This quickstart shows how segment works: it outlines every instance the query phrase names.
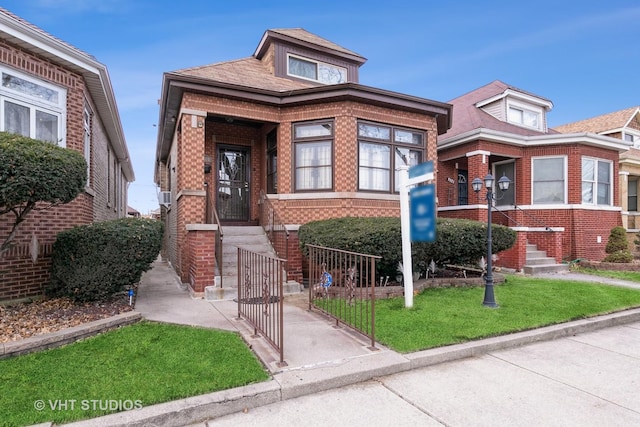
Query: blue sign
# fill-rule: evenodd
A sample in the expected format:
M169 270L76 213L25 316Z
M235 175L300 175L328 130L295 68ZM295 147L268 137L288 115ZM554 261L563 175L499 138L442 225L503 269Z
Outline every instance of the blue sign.
M418 242L432 242L436 240L436 220L435 189L435 184L429 184L416 187L410 190L410 229L411 241Z
M408 173L409 178L413 178L424 175L428 174L433 173L434 167L433 161L428 161L413 166L409 168Z

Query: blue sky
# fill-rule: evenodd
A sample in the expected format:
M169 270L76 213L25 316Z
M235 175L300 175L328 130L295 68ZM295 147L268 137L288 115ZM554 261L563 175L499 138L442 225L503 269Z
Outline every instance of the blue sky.
M326 0L318 2L293 1L135 0L4 0L1 6L57 37L91 54L108 67L136 177L129 189L129 205L145 214L157 207L157 191L153 178L160 91L163 72L251 56L266 29L300 27L364 56L368 60L360 70L360 84L443 102L448 101L494 80L499 80L551 100L555 104L548 117L550 127L640 105L640 4L635 0L598 2L547 0L532 2L494 1L377 1L357 2Z

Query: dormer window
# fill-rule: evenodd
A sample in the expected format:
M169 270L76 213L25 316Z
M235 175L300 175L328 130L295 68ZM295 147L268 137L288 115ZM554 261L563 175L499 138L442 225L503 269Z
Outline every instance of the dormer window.
M308 80L316 81L325 84L332 84L345 83L347 80L347 69L342 67L293 55L288 55L287 70L288 75Z
M540 129L541 117L541 113L537 111L530 110L516 105L510 105L508 109L508 121L512 123L529 127L537 129Z

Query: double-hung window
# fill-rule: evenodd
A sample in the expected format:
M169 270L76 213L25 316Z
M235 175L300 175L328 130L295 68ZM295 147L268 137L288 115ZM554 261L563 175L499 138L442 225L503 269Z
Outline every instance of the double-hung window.
M358 163L358 190L389 192L399 192L398 166L413 166L421 163L425 145L425 132L399 128L391 126L365 122L358 122L358 131L359 154Z
M582 157L582 204L607 205L612 205L611 191L612 162L592 158Z
M627 211L631 211L636 212L638 211L638 176L629 177L628 182L628 196L627 200L628 204Z
M562 204L566 203L566 157L538 157L532 159L532 204Z
M0 87L0 130L25 136L65 146L64 133L65 126L66 90L48 83L7 68L0 67L1 82Z
M511 103L508 107L507 117L509 122L519 125L540 130L542 129L542 111L532 108L528 108L519 104Z
M333 186L332 179L333 175L332 146L333 148L334 128L333 121L319 121L293 124L293 129L295 153L295 191L304 191L331 190Z
M307 58L292 55L288 55L287 64L287 74L293 76L304 79L316 81L325 84L337 84L347 82L347 69L343 67Z

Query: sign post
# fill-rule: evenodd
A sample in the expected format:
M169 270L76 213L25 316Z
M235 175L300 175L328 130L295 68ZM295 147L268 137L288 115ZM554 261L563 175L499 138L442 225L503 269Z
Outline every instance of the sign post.
M405 299L405 307L409 308L413 307L413 278L411 252L411 241L435 241L435 184L414 188L411 192L411 200L409 195L411 187L417 184L434 179L433 162L429 161L410 167L404 165L398 167L399 175L401 218L402 246L403 272L403 280ZM410 212L410 201L412 209Z

